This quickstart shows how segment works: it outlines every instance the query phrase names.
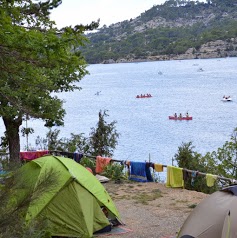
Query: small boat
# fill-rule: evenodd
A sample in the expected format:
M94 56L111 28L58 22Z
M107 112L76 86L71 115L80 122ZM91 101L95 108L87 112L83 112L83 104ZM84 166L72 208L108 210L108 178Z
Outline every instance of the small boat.
M201 67L200 69L199 67L198 72L203 72L204 71Z
M232 99L229 95L228 97L226 96L225 98L225 95L222 99L223 102L228 102L232 101Z
M100 96L101 91L98 91L94 94L98 96L99 94Z
M187 116L186 118L186 116L180 117L176 116L178 117L173 116L169 116L169 119L172 120L192 120L192 117L191 116Z

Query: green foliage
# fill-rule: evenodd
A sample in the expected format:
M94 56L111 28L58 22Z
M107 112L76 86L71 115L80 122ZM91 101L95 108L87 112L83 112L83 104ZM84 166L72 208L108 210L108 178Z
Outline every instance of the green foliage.
M113 152L116 147L117 143L118 143L117 140L119 136L115 127L116 121L112 121L111 123L107 123L104 118L108 116L107 111L100 111L99 114L99 120L97 124L97 128L91 128L90 139L89 138L90 149L91 155L97 156L98 155L102 156L109 157L113 155Z
M30 203L32 203L40 196L44 193L51 190L57 182L59 175L50 170L45 176L45 178L33 188L29 186L27 182L22 179L22 175L18 170L13 170L10 172L8 171L7 175L0 178L0 201L1 199L0 208L0 238L11 237L19 237L26 238L30 237L35 238L51 238L51 234L47 230L47 222L39 218L40 219L35 219L28 223L25 222L25 216ZM16 191L21 191L21 197Z
M22 124L23 117L26 115L30 118L39 118L45 121L45 125L50 127L54 125L63 125L63 118L65 114L63 107L63 101L58 98L55 93L80 89L75 83L80 81L87 73L85 60L77 49L87 41L83 32L97 28L99 24L94 22L87 26L79 25L72 27L66 27L61 29L57 29L55 23L50 20L50 12L61 4L61 0L38 2L31 0L23 0L7 1L3 0L0 5L0 59L1 63L0 68L1 73L0 80L0 115L3 119L6 128L6 132L10 153L10 160L17 162L19 158L20 145L19 140L19 128Z
M198 204L192 204L187 207L190 208L194 209L197 205Z
M116 182L122 182L120 181L126 179L126 177L124 173L124 165L119 164L121 163L114 162L110 164L105 167L103 174L104 175L109 178L110 178Z
M182 144L179 148L178 146L178 151L173 158L177 161L178 167L191 170L193 171L197 171L205 173L216 174L214 169L209 165L211 164L213 165L212 160L207 160L202 158L201 154L200 154L194 151L194 146L192 146L192 142L188 142L190 143L182 143ZM212 193L212 192L217 190L218 188L217 184L214 185L216 186L211 187L207 187L206 183L206 179L205 176L197 176L193 179L190 175L185 182L184 186L186 189L198 191L206 193Z
M237 179L237 128L235 128L231 136L230 141L226 141L224 145L215 152L215 151L208 155L216 162L215 162L218 173L219 174L224 177L235 179Z
M80 162L80 163L82 166L90 168L92 170L93 174L96 174L95 170L96 166L96 161L95 159L91 159L86 157L83 157Z
M60 130L53 130L55 131L50 130L47 134L48 148L49 150L68 151L73 152L78 151L82 151L85 153L88 151L89 147L88 143L88 139L86 137L85 138L83 133L77 135L72 133L70 138L58 138L59 136Z
M237 180L237 128L235 128L231 136L230 141L226 141L224 145L216 151L210 152L207 153L203 156L194 151L194 146L192 146L192 142L187 143L183 143L178 149L178 151L175 155L174 159L176 160L179 167L184 168L195 171L216 175L227 178L233 179ZM221 186L230 184L230 181L226 180L221 180L216 183L214 187L210 188L206 187L206 180L205 176L197 176L193 183L191 183L192 179L190 176L185 182L185 188L202 192L209 193L213 192Z
M60 130L55 129L54 131L50 129L45 138L37 137L36 141L36 145L37 149L46 149L56 151L63 151L74 152L76 151L81 152L84 154L88 153L92 156L98 156L96 155L105 156L112 156L118 142L117 142L119 135L116 130L116 121L112 121L111 123L107 123L104 118L108 116L107 111L101 112L100 110L99 115L99 120L96 128L91 128L90 136L89 138L85 137L83 133L79 134L75 134L71 133L71 138L59 138Z
M170 0L161 5L154 6L140 15L135 20L125 21L106 27L101 28L95 33L88 34L90 42L81 48L82 53L85 57L88 63L100 63L106 60L111 59L115 60L121 58L145 59L149 56L162 55L170 55L183 54L190 48L199 49L202 44L217 40L228 40L237 37L237 22L236 17L237 5L233 2L229 0L221 1L212 1L208 3L193 1L182 1ZM153 22L156 26L150 26ZM164 20L167 24L162 24ZM225 17L222 13L226 13ZM210 15L212 18L208 19Z

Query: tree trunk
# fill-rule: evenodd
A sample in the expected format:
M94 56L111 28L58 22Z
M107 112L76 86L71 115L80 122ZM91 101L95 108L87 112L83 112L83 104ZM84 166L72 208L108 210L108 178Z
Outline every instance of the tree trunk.
M10 164L15 165L19 164L20 162L20 144L19 127L21 126L22 122L22 118L12 119L13 118L3 117L3 120L5 125L7 138L9 146L10 158Z

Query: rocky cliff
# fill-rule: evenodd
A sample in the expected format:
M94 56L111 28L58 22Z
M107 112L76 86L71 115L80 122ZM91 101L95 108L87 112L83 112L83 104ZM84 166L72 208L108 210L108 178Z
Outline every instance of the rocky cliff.
M155 6L135 18L100 28L97 33L87 35L91 43L84 49L83 53L89 63L111 63L132 62L166 60L208 58L233 57L237 57L237 3L232 0L213 0L206 3L189 1L168 0L165 4Z

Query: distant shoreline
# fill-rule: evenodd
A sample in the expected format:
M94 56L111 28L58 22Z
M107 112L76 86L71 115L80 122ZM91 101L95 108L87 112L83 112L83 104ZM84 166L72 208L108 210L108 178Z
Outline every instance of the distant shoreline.
M103 64L126 63L133 63L146 62L161 61L180 60L201 59L213 59L218 58L237 57L237 50L233 50L237 48L237 38L233 38L230 42L219 40L213 41L202 45L199 50L198 50L194 48L190 48L183 54L158 55L152 56L148 56L145 58L138 58L136 59L128 55L126 58L121 58L116 60L112 59L104 60L100 63ZM234 46L232 51L228 50L231 47L229 46Z
M205 56L207 57L198 57L195 55L191 56L190 54L187 58L187 55L185 54L182 55L170 56L159 55L161 56L153 56L151 60L151 58L145 59L122 59L116 60L116 61L112 59L106 60L105 60L99 64L109 64L126 63L137 63L148 62L163 61L180 60L184 60L201 59L216 59L232 57L237 57L237 53L236 55L226 56L216 56L208 57L208 55Z

